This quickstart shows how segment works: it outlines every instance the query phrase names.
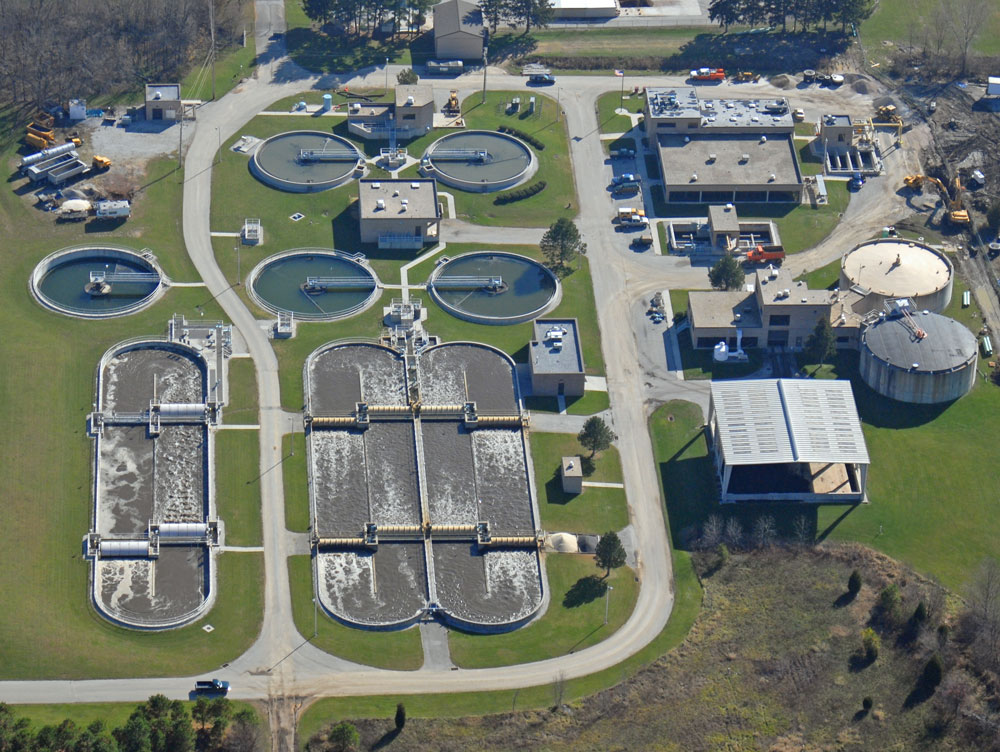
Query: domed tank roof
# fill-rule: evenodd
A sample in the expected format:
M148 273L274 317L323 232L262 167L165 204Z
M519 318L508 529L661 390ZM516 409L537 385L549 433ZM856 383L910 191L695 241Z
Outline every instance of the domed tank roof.
M951 371L965 366L977 356L977 341L973 333L956 320L934 313L915 312L912 317L888 316L865 330L862 336L863 345L877 358L891 366L907 371L919 373L938 373Z

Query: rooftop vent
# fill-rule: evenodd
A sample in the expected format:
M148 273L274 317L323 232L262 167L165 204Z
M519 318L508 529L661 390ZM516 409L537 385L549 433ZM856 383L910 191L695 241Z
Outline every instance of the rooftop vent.
M414 105L414 98L412 95L408 95L406 101L406 106L410 106Z
M376 182L371 183L372 188L375 189L380 189L382 184L378 181L374 181Z
M162 97L162 92L158 91L155 91L153 98L155 100L160 100Z
M717 157L716 153L710 153L708 157L708 161L711 162L715 162Z
M690 182L696 182L698 178L698 177L697 173L692 173L691 177Z
M684 143L688 143L690 142L690 138L689 136L685 136L684 139Z
M377 199L376 204L376 210L386 209L385 208L385 203L384 199Z
M773 173L772 172L769 176L768 182L774 182L776 179L776 175Z
M750 154L748 153L743 153L741 156L740 161L741 163L745 163L749 161L750 159Z
M741 321L742 315L741 313L736 313L734 319L735 317L735 321Z
M790 289L784 289L783 292L784 297L789 297L790 295Z
M398 197L399 195L399 190L397 189L393 191L393 197Z
M408 204L408 199L401 199L401 211L405 212L407 210Z
M410 184L410 188L414 190L419 189L420 184L417 182L411 182Z
M766 135L761 135L760 138L760 143L762 144L767 142L767 138Z

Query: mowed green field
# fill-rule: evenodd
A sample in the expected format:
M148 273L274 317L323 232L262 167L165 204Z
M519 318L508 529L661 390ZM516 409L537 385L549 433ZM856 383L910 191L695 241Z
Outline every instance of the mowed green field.
M0 544L0 585L8 604L0 616L0 675L4 678L77 678L192 673L214 667L241 654L258 635L261 616L262 562L259 554L225 554L219 558L219 601L206 619L216 630L208 635L198 624L161 634L138 633L114 627L94 612L88 589L89 563L82 559L82 538L89 531L92 511L92 440L86 436L86 417L93 407L95 369L100 356L113 344L130 336L162 334L173 312L197 319L201 310L207 319L221 318L221 312L202 288L174 289L149 310L125 318L88 322L49 313L31 299L26 282L37 260L62 246L113 241L118 245L153 248L170 277L187 282L197 278L184 251L179 224L182 183L168 162L152 164L145 190L138 195L134 218L111 233L88 232L89 224L56 225L9 189L0 192L0 228L5 238L0 289L5 304L0 315L0 420L6 429L0 435L0 451L7 464L4 503L5 534ZM13 154L7 149L0 159L7 166Z
M961 23L959 6L942 4L936 0L880 0L875 6L875 10L871 17L860 26L861 37L867 48L876 49L886 40L905 45L914 44L923 46L930 29L940 24ZM973 47L974 52L984 55L1000 55L1000 6L992 2L992 7ZM954 38L949 34L949 41Z

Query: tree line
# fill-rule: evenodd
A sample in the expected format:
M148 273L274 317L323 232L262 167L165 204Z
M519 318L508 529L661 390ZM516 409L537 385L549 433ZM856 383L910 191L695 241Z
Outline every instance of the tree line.
M135 88L149 81L177 78L188 68L206 61L210 46L209 7L213 2L217 46L222 47L241 41L244 28L244 10L251 0L0 0L0 26L3 30L3 42L0 46L0 103L23 107L62 103L73 97L108 96Z
M726 30L733 25L757 26L764 25L775 27L780 26L783 32L788 32L788 19L792 20L794 30L804 30L821 27L825 30L830 23L839 24L842 31L846 31L848 25L860 23L870 17L875 8L874 0L712 0L709 9L709 17Z
M308 18L320 24L335 23L349 33L361 35L372 34L386 22L391 22L394 30L419 28L426 20L431 7L439 0L302 0L303 10ZM484 25L494 34L501 25L516 28L524 27L525 34L535 27L545 27L552 17L552 11L548 0L481 0L480 5Z
M265 746L265 732L255 712L247 708L235 712L229 700L222 697L213 699L199 698L189 710L183 702L170 700L162 695L155 695L137 707L123 725L112 729L102 720L96 720L83 729L69 718L57 725L46 725L35 731L27 719L16 715L14 708L0 702L0 749L4 752L261 752Z

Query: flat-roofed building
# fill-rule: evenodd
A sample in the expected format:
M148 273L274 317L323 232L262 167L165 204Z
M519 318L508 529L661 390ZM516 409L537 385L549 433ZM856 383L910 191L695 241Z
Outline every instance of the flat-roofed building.
M380 249L421 249L425 244L438 242L440 232L441 208L437 198L436 181L432 179L382 180L359 180L359 205L360 233L362 242L377 244Z
M145 119L150 120L178 120L182 118L183 112L180 85L173 82L173 84L145 84Z
M708 207L708 220L711 245L716 248L721 248L727 251L737 246L740 238L740 224L735 206L731 202L723 205L712 205Z
M585 389L585 368L576 319L548 319L536 319L533 324L533 338L529 347L529 368L531 376L533 394L550 396L562 394L568 396L583 396Z
M742 380L712 381L707 427L714 466L719 479L722 503L750 501L782 501L828 503L858 503L866 500L866 482L870 462L850 382L845 380L809 379Z
M435 107L432 87L428 85L401 85L396 87L393 103L382 102L378 103L354 102L348 106L348 129L351 134L367 139L390 140L394 128L396 139L407 140L419 137L427 133L433 125L433 116Z
M433 13L435 57L439 59L481 60L483 56L484 44L482 15L478 4L465 0L446 0L433 7Z
M693 291L689 293L688 310L692 344L696 349L708 349L723 341L731 348L771 347L802 350L820 318L827 318L832 325L838 349L857 348L864 315L871 309L863 294L856 291L810 290L804 281L794 281L788 271L770 266L756 270L749 290L735 291Z

